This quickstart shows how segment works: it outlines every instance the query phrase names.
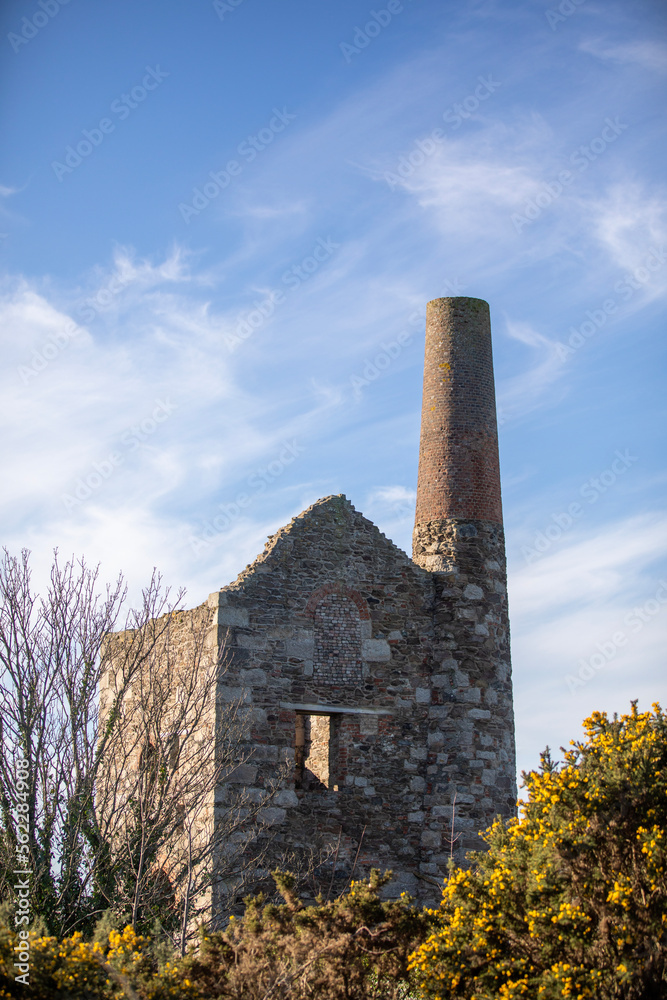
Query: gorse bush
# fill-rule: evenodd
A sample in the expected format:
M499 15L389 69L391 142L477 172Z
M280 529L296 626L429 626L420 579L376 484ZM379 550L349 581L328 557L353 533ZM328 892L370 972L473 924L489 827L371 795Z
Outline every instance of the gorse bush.
M240 920L232 919L224 932L204 938L200 954L185 959L181 967L202 992L201 996L253 1000L263 998L288 998L325 997L331 1000L399 999L410 997L408 963L410 951L428 932L428 917L412 906L410 898L403 894L399 900L381 900L379 893L392 874L373 870L368 881L353 882L348 892L330 902L319 900L317 905L306 906L294 892L294 877L287 873L274 872L276 884L285 901L282 905L267 903L261 895L248 900L244 916Z
M560 767L545 752L540 770L523 776L529 794L520 818L506 825L497 822L486 834L489 852L475 855L473 868L453 874L445 887L436 930L412 957L411 965L426 996L436 998L462 997L471 1000L524 997L546 1000L560 998L607 1000L650 1000L667 996L667 719L657 704L652 713L638 713L633 703L632 713L617 719L598 712L585 721L586 741L573 744Z
M408 897L383 902L378 895L390 876L372 872L369 882L355 882L347 893L330 902L306 906L293 891L294 877L286 873L274 873L276 883L285 900L283 904L268 903L261 895L247 899L244 917L231 920L225 932L203 934L199 951L159 966L148 938L137 935L129 925L123 932L111 930L106 941L86 942L78 933L60 942L54 937L32 935L30 943L30 986L14 982L15 936L4 927L0 933L0 997L36 996L43 1000L113 1000L124 996L144 1000L211 1000L256 1000L274 998L322 997L345 1000L407 1000L411 997L407 967L410 951L428 933L427 917L412 906Z
M123 931L111 930L105 942L87 942L79 932L59 942L55 937L30 935L30 972L28 986L15 981L12 965L15 960L15 935L9 933L6 927L0 928L0 998L37 997L41 1000L117 1000L128 997L132 1000L164 1000L175 998L182 1000L199 1000L201 995L195 991L174 962L158 970L148 939L137 934L128 925Z

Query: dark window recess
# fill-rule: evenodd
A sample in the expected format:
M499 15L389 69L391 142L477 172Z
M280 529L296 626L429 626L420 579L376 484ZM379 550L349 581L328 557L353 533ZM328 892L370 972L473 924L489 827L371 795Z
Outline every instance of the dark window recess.
M296 718L295 749L295 762L296 766L295 787L314 792L329 790L338 791L337 756L339 721L334 715L308 715L304 713L297 713Z

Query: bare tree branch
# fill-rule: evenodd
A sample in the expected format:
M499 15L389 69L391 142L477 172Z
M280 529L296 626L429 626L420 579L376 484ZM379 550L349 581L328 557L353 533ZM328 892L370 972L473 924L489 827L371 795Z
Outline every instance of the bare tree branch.
M172 599L155 572L137 608L122 615L128 592L122 577L100 594L98 569L90 569L83 559L60 564L56 551L48 589L42 600L32 593L28 551L15 558L5 550L0 567L0 895L11 900L18 861L30 870L32 916L42 915L50 931L61 936L78 927L89 928L106 908L141 928L157 919L184 951L199 921L209 918L213 892L235 895L261 862L268 834L258 816L273 792L269 787L251 801L233 775L248 756L241 748L248 717L241 703L223 701L220 692L226 665L207 604L188 612L181 611L182 591Z

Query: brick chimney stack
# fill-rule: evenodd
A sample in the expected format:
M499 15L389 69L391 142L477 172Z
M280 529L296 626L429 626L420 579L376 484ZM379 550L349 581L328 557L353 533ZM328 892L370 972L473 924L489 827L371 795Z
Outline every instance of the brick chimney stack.
M416 516L413 538L413 561L433 574L434 598L433 616L435 645L432 669L442 701L438 723L441 750L433 767L434 795L457 796L457 820L462 849L482 846L475 836L499 814L507 818L515 813L516 793L514 729L505 556L489 308L485 301L469 297L438 298L427 304L424 382Z
M436 571L449 569L449 545L442 536L452 522L483 521L502 526L502 518L494 382L489 307L485 301L473 297L437 298L427 304L424 380L416 517L413 541L413 560L425 568Z

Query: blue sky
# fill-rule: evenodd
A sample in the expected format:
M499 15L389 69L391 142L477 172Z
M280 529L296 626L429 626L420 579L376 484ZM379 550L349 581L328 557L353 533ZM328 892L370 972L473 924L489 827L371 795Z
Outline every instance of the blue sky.
M546 742L557 748L579 734L582 717L597 708L614 712L666 698L667 550L664 303L667 290L667 220L664 195L665 9L659 2L390 0L373 6L360 0L99 3L7 0L0 14L3 152L0 161L3 543L33 549L37 579L43 579L53 546L99 561L107 579L123 568L136 595L155 565L196 604L255 559L268 535L319 497L342 492L399 545L410 551L420 418L424 304L436 296L465 294L489 300L493 326L509 573L519 765L532 768Z

